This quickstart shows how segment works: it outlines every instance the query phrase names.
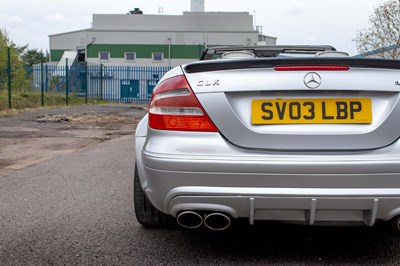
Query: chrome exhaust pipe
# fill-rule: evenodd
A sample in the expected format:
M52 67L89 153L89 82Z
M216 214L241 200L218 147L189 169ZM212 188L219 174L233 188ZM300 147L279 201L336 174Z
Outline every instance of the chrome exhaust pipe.
M204 219L204 223L206 227L212 230L221 231L227 229L231 224L231 220L229 216L222 213L213 213L206 215Z
M177 223L184 228L193 229L200 227L203 223L203 218L199 213L192 211L182 211L177 217Z

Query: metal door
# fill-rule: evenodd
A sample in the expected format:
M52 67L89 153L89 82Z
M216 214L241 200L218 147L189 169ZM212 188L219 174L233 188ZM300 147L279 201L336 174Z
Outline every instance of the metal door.
M121 98L138 98L139 96L139 80L121 80Z

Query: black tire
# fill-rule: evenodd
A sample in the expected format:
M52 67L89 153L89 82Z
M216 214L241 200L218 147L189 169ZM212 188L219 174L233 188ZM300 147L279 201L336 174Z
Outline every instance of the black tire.
M172 216L163 213L156 209L147 198L141 186L138 171L135 163L134 184L134 205L137 221L145 227L149 228L168 227L175 225L175 222Z

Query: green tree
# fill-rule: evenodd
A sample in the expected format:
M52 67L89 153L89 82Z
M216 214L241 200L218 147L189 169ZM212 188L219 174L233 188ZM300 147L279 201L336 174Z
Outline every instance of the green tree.
M23 61L26 66L32 66L41 62L42 58L46 58L43 52L44 51L40 51L36 48L32 49L26 49L20 56L21 60Z
M398 49L400 45L400 0L388 0L374 9L374 13L369 17L369 27L361 30L357 33L354 40L356 43L358 52L364 54L374 51L378 57L393 59L400 59L400 49Z
M27 44L23 46L17 46L16 48L16 52L18 53L20 60L22 60L26 66L32 66L41 62L42 58L44 59L46 58L43 52L44 51L38 51L40 50L36 48L32 49L29 49L29 45Z
M19 56L19 52L16 44L11 41L8 36L6 30L0 29L0 90L3 90L7 88L8 77L7 73L8 59L8 48L10 48L11 70L12 85L13 89L23 89L27 85L27 81L25 67L24 63L20 60Z

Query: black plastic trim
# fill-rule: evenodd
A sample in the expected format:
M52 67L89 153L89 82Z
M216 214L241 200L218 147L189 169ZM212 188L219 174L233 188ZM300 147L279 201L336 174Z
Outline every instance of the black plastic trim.
M188 73L193 73L217 71L230 70L247 69L270 68L277 66L285 66L318 65L344 65L356 68L366 68L389 69L400 69L400 60L379 59L361 58L271 58L273 59L264 58L260 59L256 58L256 59L225 60L223 59L211 61L200 61L186 65L184 69Z

